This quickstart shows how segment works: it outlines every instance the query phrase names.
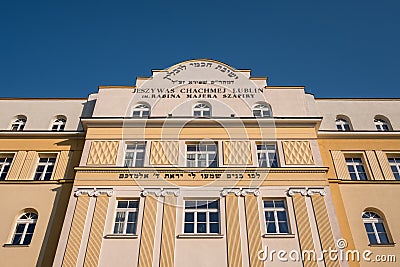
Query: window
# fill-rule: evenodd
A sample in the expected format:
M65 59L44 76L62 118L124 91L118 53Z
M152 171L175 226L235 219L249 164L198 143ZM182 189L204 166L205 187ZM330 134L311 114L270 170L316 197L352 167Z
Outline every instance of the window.
M63 131L65 127L66 123L66 120L67 119L59 117L61 118L57 118L53 123L52 127L52 131Z
M145 117L149 117L150 115L150 106L149 106L145 104L139 104L135 106L133 110L132 116L138 118Z
M34 231L38 217L37 213L32 212L28 212L28 213L23 214L17 221L15 230L11 244L15 245L29 245L31 242Z
M23 131L27 120L25 116L18 116L16 120L12 123L11 130L14 131Z
M56 157L40 157L39 160L34 177L34 180L50 180L53 172L56 159Z
M361 158L346 158L346 163L350 174L351 180L367 180L368 178Z
M388 158L390 166L396 180L400 180L400 158Z
M220 225L219 204L219 200L185 200L184 221L184 233L203 234L220 234Z
M275 144L261 143L260 144L256 144L257 150L258 166L261 167L279 167L277 152Z
M389 125L388 122L382 119L374 119L374 123L376 127L377 130L380 131L390 131Z
M377 213L371 212L364 212L362 216L363 221L367 234L370 244L389 244L389 239L385 229L384 222L384 221Z
M348 121L344 119L340 118L336 120L336 126L339 131L350 131L351 129L350 130L350 125Z
M196 104L193 109L193 116L198 117L211 117L211 110L210 106L204 103L198 103L200 104Z
M115 220L114 229L114 234L129 235L135 235L137 230L138 211L139 205L139 200L118 200L117 205Z
M271 107L269 105L265 104L258 104L253 107L253 116L256 117L270 117L272 116Z
M264 211L266 226L266 232L269 234L289 234L289 227L287 213L286 205L284 200L264 200Z
M218 167L217 156L217 144L215 143L198 143L196 144L188 144L186 145L187 157L187 167Z
M127 144L126 149L125 157L125 161L124 165L127 167L142 167L144 166L145 146L145 142L137 142L135 143Z
M9 170L13 159L13 155L8 155L2 154L4 155L0 155L0 180L5 180L7 176Z

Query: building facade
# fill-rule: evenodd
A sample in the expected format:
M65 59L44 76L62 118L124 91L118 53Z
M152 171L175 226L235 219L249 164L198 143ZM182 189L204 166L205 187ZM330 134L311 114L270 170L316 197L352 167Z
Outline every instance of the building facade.
M182 62L164 70L154 70L150 78L137 77L136 86L100 86L97 92L84 99L45 100L3 99L0 107L6 111L0 122L2 129L0 189L9 204L0 220L5 227L0 234L4 244L0 251L0 257L6 259L5 266L252 266L376 266L376 262L361 260L340 260L328 255L328 251L371 251L372 255L390 256L392 266L394 257L400 257L397 245L399 208L396 200L400 177L399 115L400 99L316 99L299 86L268 86L266 77L251 77L250 70L237 70L221 62L200 59Z

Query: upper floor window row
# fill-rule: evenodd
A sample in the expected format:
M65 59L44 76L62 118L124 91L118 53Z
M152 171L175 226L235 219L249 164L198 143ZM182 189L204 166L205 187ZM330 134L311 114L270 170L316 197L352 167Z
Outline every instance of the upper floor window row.
M392 128L390 123L388 119L382 116L375 116L373 121L376 129L378 131L392 131ZM338 131L351 131L353 130L350 119L349 118L342 115L338 115L336 119L336 127Z
M203 103L198 103L193 106L192 111L192 116L197 117L203 117L207 118L212 116L212 109L210 104L201 102ZM258 118L267 117L272 117L272 110L270 105L266 103L260 103L253 106L252 109L253 116ZM132 112L132 117L137 118L146 118L150 116L151 110L150 104L141 103L134 106Z
M208 142L188 142L185 144L186 160L186 167L193 167L197 168L206 167L218 167L218 143L210 141ZM278 156L278 152L276 143L270 142L257 142L256 144L257 166L263 168L275 168L280 166ZM146 142L142 141L136 142L128 142L125 148L124 167L144 167L145 163L146 147Z
M18 115L15 120L12 121L11 126L11 131L23 131L27 122L27 117L23 115ZM51 130L54 131L64 131L66 123L67 120L65 116L59 115L52 121L51 126Z

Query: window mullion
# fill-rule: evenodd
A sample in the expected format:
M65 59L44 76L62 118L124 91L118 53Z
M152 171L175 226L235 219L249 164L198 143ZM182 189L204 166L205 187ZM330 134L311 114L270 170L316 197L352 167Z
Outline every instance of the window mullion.
M374 230L374 234L377 240L378 244L382 243L381 242L379 237L378 232L376 228L376 222L372 222L373 230Z
M24 224L26 225L25 226L21 237L20 244L24 244L23 243L25 239L26 234L29 224L29 222L28 222Z

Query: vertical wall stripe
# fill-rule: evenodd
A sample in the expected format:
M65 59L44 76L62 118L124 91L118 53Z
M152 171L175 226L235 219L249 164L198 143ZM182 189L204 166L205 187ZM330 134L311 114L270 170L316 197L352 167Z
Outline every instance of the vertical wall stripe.
M323 250L336 249L336 247L328 215L327 210L325 204L324 197L318 194L316 194L311 196L312 201L317 224L322 247ZM327 267L340 267L339 261L334 261L330 258L328 254L324 254L324 259Z
M386 180L395 180L395 178L392 171L388 161L388 158L385 152L381 151L376 151L376 153L378 160L383 172L385 181Z
M340 151L331 151L331 153L335 169L336 169L337 178L340 179L351 180L351 179L343 153Z
M370 168L372 172L373 176L375 180L384 180L384 178L381 170L376 156L374 151L366 151L366 155L369 163L370 164Z
M239 212L238 197L233 194L228 194L226 197L226 217L227 237L228 259L228 267L241 267L242 265L241 241L240 237Z
M72 151L61 151L58 158L57 163L53 177L54 180L63 179L67 178L66 175L69 158L71 157Z
M164 206L163 222L162 233L161 248L160 263L160 267L174 267L175 242L176 216L176 196L172 195L168 195L165 197Z
M293 196L293 203L297 225L301 250L315 251L309 218L308 219L308 214L305 199L305 197L300 195L301 194L297 194ZM304 267L317 267L318 265L316 261L307 259L307 256L304 260Z
M15 154L9 173L7 179L10 180L17 180L22 169L23 164L25 160L27 153L26 151L19 151Z
M258 251L262 249L262 244L261 235L259 214L257 197L253 195L245 195L245 209L246 213L247 233L248 237L249 257L250 267L263 267L264 263L258 259Z
M157 199L150 195L146 197L144 211L142 227L141 240L139 251L139 258L138 267L152 267L153 261L154 240L155 236L156 215L157 211Z
M100 253L103 237L105 221L107 213L109 198L107 195L101 195L97 197L96 202L89 238L88 245L85 257L84 266L98 266L98 264Z
M38 153L35 151L28 151L26 156L24 164L23 164L21 172L19 176L19 180L32 180L33 178L34 173L35 169L38 159Z
M78 197L71 226L70 232L68 238L65 254L63 260L62 267L75 267L76 265L81 243L81 240L83 232L89 204L90 197L83 195Z

